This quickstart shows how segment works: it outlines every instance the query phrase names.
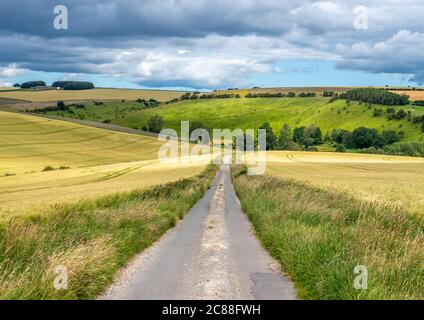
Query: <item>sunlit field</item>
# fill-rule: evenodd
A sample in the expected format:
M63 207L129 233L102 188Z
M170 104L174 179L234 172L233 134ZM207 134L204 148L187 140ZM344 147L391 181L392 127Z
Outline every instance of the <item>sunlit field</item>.
M131 161L149 160L157 158L157 151L160 145L156 138L110 131L83 126L67 122L48 119L28 115L0 112L0 119L0 172L0 176L7 175L39 172L49 165L55 168L66 166L71 168L92 166L104 164L110 164Z
M157 158L160 145L157 138L123 133L88 127L68 122L12 113L0 112L0 235L0 299L92 299L110 284L116 272L121 268L137 253L148 247L170 228L174 226L202 196L212 182L217 168L199 162L182 164L161 164ZM54 269L58 264L68 266L70 286L68 290L56 290L53 286Z
M114 89L93 89L89 90L53 90L39 91L23 90L8 92L0 92L0 97L5 98L30 101L33 102L39 102L56 101L60 100L64 101L75 100L107 100L126 99L130 100L143 99L155 99L159 101L167 101L180 96L185 92L160 90Z
M409 96L411 100L424 100L424 91L422 90L393 90L392 92Z
M424 240L422 231L424 224L424 158L321 152L300 152L276 151L267 153L267 167L265 176L249 176L238 167L233 169L233 182L243 208L253 223L256 232L263 244L295 282L300 296L306 299L423 299L424 287ZM355 276L353 269L358 265L366 266L369 275L368 290L357 290L352 286Z
M47 119L32 116L0 112L0 127L5 129L0 134L0 213L23 212L35 206L40 207L51 204L101 196L120 191L127 191L165 183L198 174L205 168L204 164L188 164L184 166L170 165L163 165L158 162L157 157L160 144L156 138L97 129L66 122Z
M361 199L399 205L415 212L424 212L424 158L416 158L376 155L333 153L289 152L279 151L281 152L270 152L266 155L268 160L266 173L283 178L288 178L306 182L315 186L323 187L327 190L345 191Z

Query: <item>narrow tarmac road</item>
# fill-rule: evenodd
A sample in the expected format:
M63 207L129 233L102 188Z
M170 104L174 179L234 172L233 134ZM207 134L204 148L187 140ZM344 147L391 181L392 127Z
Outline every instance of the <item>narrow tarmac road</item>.
M287 300L296 299L296 292L292 284L280 271L279 266L261 246L252 231L252 226L241 209L231 182L229 165L223 165L218 173L213 185L177 226L164 235L162 239L139 255L120 273L117 280L99 299L133 299L142 300L162 299L166 300L187 299L240 299L247 300L256 299Z

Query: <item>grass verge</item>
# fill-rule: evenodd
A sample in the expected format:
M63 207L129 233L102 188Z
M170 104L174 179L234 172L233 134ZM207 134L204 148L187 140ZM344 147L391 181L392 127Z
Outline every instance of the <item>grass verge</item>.
M233 172L233 183L243 209L249 217L260 240L273 257L279 261L283 268L294 281L302 298L311 299L424 299L424 216L410 213L404 209L387 204L376 203L357 200L345 194L309 186L303 183L266 176L248 176L243 167L234 167ZM353 287L355 277L354 268L358 265L365 265L368 270L368 290L358 290Z
M216 167L210 165L203 173L197 176L160 186L144 191L135 191L107 196L94 200L86 200L73 204L54 205L45 212L35 212L29 215L16 217L0 225L0 299L92 299L110 284L117 270L122 267L135 255L159 239L162 234L177 223L202 196L210 186L215 176ZM68 269L68 290L58 290L54 289L55 273L62 266Z

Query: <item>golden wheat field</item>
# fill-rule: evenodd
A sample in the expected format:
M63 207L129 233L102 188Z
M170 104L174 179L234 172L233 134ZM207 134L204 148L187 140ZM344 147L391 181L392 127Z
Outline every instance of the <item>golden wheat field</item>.
M407 95L412 100L424 100L424 91L422 90L394 90L390 92L392 92L403 95Z
M30 207L88 198L160 184L195 175L202 171L206 166L200 162L183 165L164 165L158 162L157 155L161 144L156 138L110 131L88 127L72 123L13 113L0 112L0 212L12 212L24 211Z
M24 90L8 92L0 92L0 98L23 100L34 102L66 101L91 100L119 100L124 99L128 100L145 99L155 99L159 101L167 101L181 96L184 92L176 91L154 90L128 89L112 89L98 88L100 89L84 90L56 90L36 91Z
M304 152L277 151L267 153L267 164L266 173L280 177L293 179L327 189L347 192L361 199L396 204L415 212L424 213L424 158L416 158L380 155L352 154L322 152L318 153Z

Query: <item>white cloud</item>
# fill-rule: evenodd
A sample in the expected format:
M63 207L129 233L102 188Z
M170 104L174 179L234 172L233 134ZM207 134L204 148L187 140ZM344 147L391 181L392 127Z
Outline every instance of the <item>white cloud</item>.
M389 73L397 75L402 74L406 76L416 75L410 79L419 83L424 82L424 48L424 33L402 30L386 40L373 43L360 42L349 45L340 44L336 46L336 51L342 58L338 63L339 67L378 73Z
M14 77L22 75L26 73L27 71L27 70L20 68L19 69L15 63L9 65L5 67L0 67L0 77L6 77L6 78L10 77Z
M108 77L128 78L136 83L163 85L174 82L185 83L198 87L241 86L253 74L275 71L274 63L292 59L329 60L336 61L339 68L359 70L378 73L414 75L411 79L420 82L424 81L423 26L424 7L421 0L388 1L372 0L319 1L303 0L239 0L236 5L230 1L218 0L176 1L132 0L123 1L111 0L94 0L89 3L82 1L72 1L71 10L73 23L65 38L62 33L52 33L45 28L42 7L35 0L23 7L11 1L6 1L0 14L0 66L0 77L12 77L22 74L26 69L39 71L72 73L72 78L78 78L80 74L100 74ZM369 30L356 30L353 26L354 15L353 8L361 3L369 9ZM14 7L20 12L13 19L3 12L13 12Z

